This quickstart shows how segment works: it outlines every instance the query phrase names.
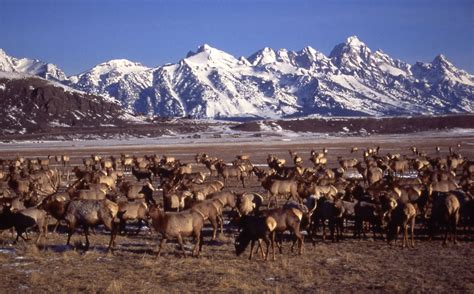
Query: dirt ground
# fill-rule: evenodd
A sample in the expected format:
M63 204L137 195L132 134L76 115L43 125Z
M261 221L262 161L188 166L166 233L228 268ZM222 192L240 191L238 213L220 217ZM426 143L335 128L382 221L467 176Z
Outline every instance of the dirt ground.
M375 292L447 292L474 293L474 245L472 232L461 234L459 244L443 247L440 239L429 242L424 234L418 234L415 249L401 249L399 245L388 245L381 239L353 239L351 231L347 232L343 241L338 243L317 239L315 245L307 241L302 257L290 252L290 242L284 242L284 255L277 254L277 260L264 262L257 255L252 261L248 261L248 250L240 257L235 256L233 232L225 232L217 242L211 242L207 228L202 255L198 258L182 258L175 242L169 242L160 258L155 258L158 241L157 234L144 229L138 235L117 237L117 246L113 255L104 253L108 240L108 233L99 228L91 238L91 250L85 254L80 248L84 238L79 234L74 235L72 241L75 246L65 247L66 235L50 233L46 241L38 247L31 241L12 245L11 233L6 231L0 235L0 280L3 292L70 292L110 292L114 293L135 292L141 293L210 291L241 292ZM141 155L154 153L171 155L190 163L197 152L204 152L231 161L237 154L248 153L254 163L263 165L269 152L289 159L288 149L296 151L305 159L307 166L310 149L320 150L324 147L329 149L328 157L333 166L338 155L347 158L354 157L348 152L352 146L364 148L380 145L382 153L393 153L410 154L409 147L413 145L435 156L435 146L440 146L442 155L447 155L448 147L461 143L461 153L470 159L474 158L474 137L457 135L453 136L422 136L414 135L339 138L299 142L288 142L282 141L191 144L160 146L93 147L81 150L38 149L34 150L0 150L0 158L13 157L19 154L26 157L52 155L66 153L72 156L73 164L92 154L107 155L125 153ZM252 179L247 190L263 192L257 182ZM242 191L236 182L231 182L225 189ZM355 157L362 156L360 152Z

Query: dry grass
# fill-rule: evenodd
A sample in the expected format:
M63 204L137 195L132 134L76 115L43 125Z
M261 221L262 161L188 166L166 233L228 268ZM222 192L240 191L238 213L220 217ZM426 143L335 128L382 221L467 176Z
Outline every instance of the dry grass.
M118 236L116 252L112 255L103 253L110 237L99 232L90 236L91 250L84 254L79 245L85 240L80 234L75 234L72 241L75 246L65 247L66 234L49 234L45 246L36 247L32 241L14 246L7 245L12 241L9 231L0 235L0 275L3 292L65 292L122 293L205 292L209 291L230 292L268 292L277 293L310 292L324 293L331 292L470 292L474 291L472 264L474 253L474 242L462 241L456 246L441 247L442 241L417 240L417 248L403 250L398 246L389 246L381 240L356 240L349 238L340 243L318 242L314 247L307 241L302 257L289 252L290 243L284 243L284 255L277 254L277 261L262 262L259 254L253 260L248 262L248 250L240 257L235 256L234 239L232 235L219 236L218 243L210 243L206 234L201 258L182 258L175 242L168 243L161 257L155 258L157 242L156 234L151 236L142 232L137 236ZM201 151L230 160L243 151L250 153L254 162L263 163L268 153L287 156L290 148L304 155L312 149L320 150L324 146L329 148L332 163L339 156L347 156L351 146L372 146L380 143L382 149L408 154L410 144L418 145L421 149L434 151L432 146L441 145L442 151L459 139L418 138L413 137L403 143L397 138L377 142L372 138L358 138L356 142L340 140L332 144L315 142L277 144L269 146L261 145L232 145L208 147L183 146L139 151L145 153L169 154L180 153L183 161L191 161L194 154ZM92 154L93 150L78 150L75 159ZM249 183L251 189L260 190L258 183ZM462 138L463 144L474 142L472 138ZM466 150L465 155L472 158L474 150ZM243 189L234 185L229 188L237 192Z
M116 280L114 279L109 285L106 290L105 292L107 293L114 294L123 293L123 282L119 281L121 280Z

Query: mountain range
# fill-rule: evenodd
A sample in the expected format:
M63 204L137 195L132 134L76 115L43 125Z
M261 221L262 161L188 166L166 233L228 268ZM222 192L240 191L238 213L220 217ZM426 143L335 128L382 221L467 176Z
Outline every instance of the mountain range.
M328 56L308 46L299 51L292 51L284 49L276 50L266 47L247 57L238 58L205 44L176 63L151 68L138 63L123 59L104 62L83 73L68 77L55 65L37 60L11 57L0 49L0 71L28 74L54 81L83 92L116 100L126 110L153 116L207 118L277 118L311 116L373 116L396 115L431 115L474 112L474 76L456 67L442 55L437 55L431 63L418 62L412 65L392 57L380 50L373 51L356 37L352 36L342 43L335 46Z

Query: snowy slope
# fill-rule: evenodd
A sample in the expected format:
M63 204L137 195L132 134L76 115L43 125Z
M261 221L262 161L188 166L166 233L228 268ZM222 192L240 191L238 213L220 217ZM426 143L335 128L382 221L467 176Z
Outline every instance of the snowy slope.
M45 63L41 61L34 59L22 58L20 59L7 55L4 50L0 49L0 71L9 72L22 73L39 76L48 80L63 81L67 79L66 74L55 65L50 63Z
M94 67L90 70L84 73L69 78L70 85L83 91L98 95L113 97L122 103L122 105L129 109L135 109L137 103L139 103L145 89L151 86L152 76L152 70L139 63L135 63L125 59L117 59L102 63Z
M417 63L413 65L393 58L381 50L374 51L355 36L351 36L344 42L335 46L328 56L308 46L299 51L282 49L276 50L266 47L247 57L237 58L225 52L205 44L176 63L150 68L128 60L113 60L100 64L81 74L63 79L65 84L82 91L117 99L125 108L149 115L207 118L248 117L276 118L315 115L402 115L474 112L474 76L457 68L442 55L438 56L430 63ZM18 61L14 65L11 58L2 58L0 50L0 71L35 72L34 67L27 62L22 67Z

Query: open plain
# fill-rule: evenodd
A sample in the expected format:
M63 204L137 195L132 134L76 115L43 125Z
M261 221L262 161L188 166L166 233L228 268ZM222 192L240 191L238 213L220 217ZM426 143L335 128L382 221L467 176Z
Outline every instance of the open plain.
M205 228L203 251L199 258L181 258L176 241L169 242L161 256L155 259L159 237L157 233L144 229L137 235L118 235L114 254L105 253L109 237L107 231L100 228L91 237L91 249L87 252L81 251L81 243L85 239L79 234L74 234L72 241L73 246L65 246L67 236L62 228L59 234L49 233L47 239L35 247L33 240L12 245L11 233L5 230L0 237L0 278L3 292L57 292L61 291L111 293L135 292L139 293L213 291L238 292L379 292L401 292L474 293L474 273L471 268L474 261L473 231L460 230L458 245L442 246L441 235L429 242L426 233L418 224L415 249L402 249L400 243L389 245L381 239L353 239L350 226L341 242L322 241L320 231L315 244L305 241L304 253L300 256L290 251L290 242L284 242L284 253L277 255L276 261L262 261L258 254L252 261L247 260L249 248L242 256L235 256L234 241L235 230L227 227L214 243L210 241L209 228ZM310 150L328 149L329 167L336 167L337 156L362 158L361 152L351 155L350 148L356 146L361 150L370 147L380 146L380 154L397 153L411 155L410 146L416 146L431 156L435 156L435 146L440 146L440 156L447 156L449 146L461 145L460 153L466 158L474 159L474 136L472 132L458 133L435 133L359 137L311 138L297 139L266 138L262 141L237 139L233 141L211 140L145 144L94 144L93 140L86 146L74 146L66 144L1 144L0 149L0 158L13 158L18 155L31 158L67 154L71 155L71 165L81 165L81 159L96 154L103 156L118 155L125 153L132 155L156 154L174 156L184 162L193 162L193 169L205 171L204 166L194 163L194 155L199 152L205 152L231 162L237 154L249 154L253 164L264 167L268 153L287 159L290 164L288 149L295 151L303 158L305 166L310 166L308 159ZM254 176L245 190L266 194ZM240 192L244 190L238 182L231 180L224 189ZM161 200L161 192L157 191L154 195L155 199ZM62 168L53 163L52 168Z

